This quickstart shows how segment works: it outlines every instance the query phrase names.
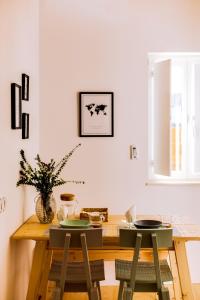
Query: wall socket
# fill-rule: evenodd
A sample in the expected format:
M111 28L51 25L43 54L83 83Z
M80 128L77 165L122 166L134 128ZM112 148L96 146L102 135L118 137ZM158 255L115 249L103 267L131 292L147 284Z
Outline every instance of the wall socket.
M3 213L5 211L6 207L6 200L7 200L5 196L1 196L0 199L0 213Z

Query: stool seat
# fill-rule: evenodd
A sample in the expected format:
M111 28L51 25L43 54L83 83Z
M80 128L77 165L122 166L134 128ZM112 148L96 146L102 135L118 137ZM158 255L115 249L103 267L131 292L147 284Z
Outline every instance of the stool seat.
M86 282L86 275L84 269L84 263L82 262L69 262L67 266L65 283L73 283ZM93 282L96 281L100 281L105 280L104 267L104 261L102 260L97 260L93 261L90 261L91 278ZM49 273L49 277L48 277L50 281L59 281L59 276L61 272L62 262L53 260L51 268Z

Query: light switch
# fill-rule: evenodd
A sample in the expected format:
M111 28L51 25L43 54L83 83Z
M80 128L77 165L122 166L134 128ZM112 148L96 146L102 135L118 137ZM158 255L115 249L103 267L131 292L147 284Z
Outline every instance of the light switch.
M130 145L130 159L137 159L138 157L138 150L135 145Z

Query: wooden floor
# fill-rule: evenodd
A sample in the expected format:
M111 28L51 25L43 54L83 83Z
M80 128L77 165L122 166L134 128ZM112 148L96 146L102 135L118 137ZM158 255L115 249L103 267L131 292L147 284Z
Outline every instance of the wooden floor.
M118 287L116 286L103 286L101 287L102 295L102 300L115 300L117 299ZM66 294L65 295L63 299L64 300L88 300L88 298L86 294L84 293L74 293L68 294L70 293ZM156 294L148 293L135 293L133 300L154 300L158 299L156 296ZM200 300L200 284L193 284L193 288L195 300ZM173 293L173 290L171 286L169 286L170 294L170 298L171 300L175 300ZM49 292L46 300L51 300L51 292L52 288L50 286L49 291Z

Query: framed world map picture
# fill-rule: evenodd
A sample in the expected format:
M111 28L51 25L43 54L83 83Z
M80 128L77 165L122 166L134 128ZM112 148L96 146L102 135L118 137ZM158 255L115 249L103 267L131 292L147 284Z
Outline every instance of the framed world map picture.
M114 137L114 121L113 117L114 105L113 101L114 97L114 92L79 92L79 133L81 137Z

